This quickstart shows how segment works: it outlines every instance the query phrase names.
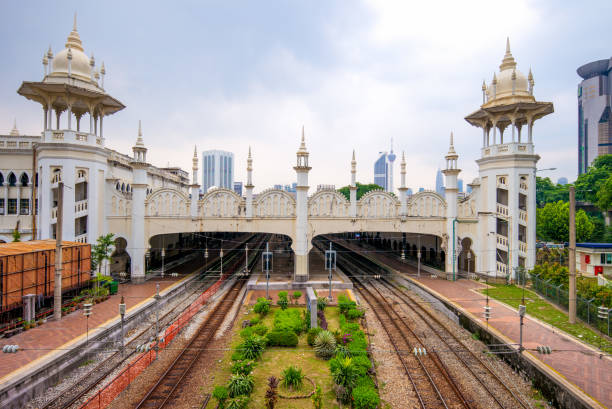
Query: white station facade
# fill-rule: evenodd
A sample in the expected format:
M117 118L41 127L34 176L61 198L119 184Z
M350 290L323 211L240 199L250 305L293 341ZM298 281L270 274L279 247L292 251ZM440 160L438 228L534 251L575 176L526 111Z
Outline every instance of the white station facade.
M381 191L371 191L356 201L356 163L354 151L350 167L350 200L333 189L321 189L309 195L309 154L303 128L294 168L298 184L296 195L270 188L254 196L253 156L249 150L244 198L229 189L217 188L200 194L197 149L194 153L191 175L181 169L155 167L147 162L147 152L140 123L131 155L121 154L106 145L113 138L104 134L104 120L126 107L108 93L103 85L106 73L103 62L98 69L93 55L87 56L78 33L76 19L64 48L54 56L51 48L42 56L44 75L42 81L24 81L16 92L41 105L41 135L21 135L15 126L10 135L0 135L0 241L12 241L16 229L23 240L54 238L56 229L59 185L64 182L62 239L93 243L101 234L112 233L126 241L131 261L131 279L136 282L145 280L145 254L151 247L151 237L161 234L197 232L265 232L290 236L295 257L295 281L308 281L308 254L316 235L349 232L377 232L416 233L436 237L447 276L459 271L469 253L473 272L482 275L514 277L518 266L532 268L535 262L535 170L539 156L535 153L533 127L535 120L553 112L553 103L536 101L533 92L534 83L531 71L527 77L520 72L507 44L500 71L495 73L490 84L482 86L482 105L465 119L482 130L481 156L477 161L480 176L471 183L472 193L465 197L458 197L459 156L455 150L451 133L449 150L445 157L446 198L428 190L409 196L405 182L406 164L402 154L400 197Z

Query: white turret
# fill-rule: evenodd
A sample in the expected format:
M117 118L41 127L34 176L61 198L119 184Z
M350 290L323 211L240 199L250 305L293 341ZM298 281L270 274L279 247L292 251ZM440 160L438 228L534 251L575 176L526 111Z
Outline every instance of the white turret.
M450 144L448 153L445 157L446 163L446 167L442 172L445 176L445 196L447 204L446 218L447 222L447 230L449 238L447 249L448 254L445 256L447 278L455 280L457 276L458 267L456 262L458 254L457 247L458 237L456 233L457 207L458 188L457 184L458 176L461 170L457 166L458 155L454 148L453 134L451 131L450 138Z
M355 150L353 149L351 164L351 182L349 187L350 201L350 216L354 219L356 216L356 201L357 203L356 196L357 191L356 180L356 165Z
M294 244L295 260L295 281L303 282L308 280L308 253L309 249L308 226L308 174L311 168L308 163L309 155L305 144L304 127L302 127L302 132L301 143L296 155L297 157L297 162L294 168L297 175L296 208L296 239Z
M252 162L251 147L249 146L248 156L247 161L247 184L245 185L246 197L246 210L245 210L247 218L253 218L253 189L254 187L252 181L252 170L253 172Z
M407 193L408 189L406 186L406 166L405 155L402 151L401 170L401 185L398 189L400 194L400 216L407 216Z
M144 224L146 192L147 186L147 170L146 155L147 149L144 144L142 136L142 131L141 122L139 119L138 136L136 143L133 147L134 156L131 164L133 171L132 192L131 233L131 237L128 243L129 253L131 256L131 281L137 283L145 281L145 249L142 244L145 243Z
M197 182L198 174L198 165L197 146L194 146L194 152L192 160L192 179L193 181L190 187L191 189L191 197L190 214L192 218L196 218L198 214L199 190L200 186Z

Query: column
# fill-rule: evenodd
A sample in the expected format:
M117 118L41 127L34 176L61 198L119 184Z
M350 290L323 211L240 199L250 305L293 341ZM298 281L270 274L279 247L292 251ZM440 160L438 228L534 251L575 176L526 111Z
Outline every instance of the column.
M63 220L62 229L63 240L70 241L75 241L75 194L74 190L76 175L75 165L73 161L66 161L62 169L62 179L64 183L63 208Z
M349 186L350 202L350 217L355 218L357 217L356 210L356 201L357 203L356 197L357 187L355 186Z
M296 189L296 220L294 248L295 256L295 281L300 282L304 282L308 280L309 271L308 266L308 229L307 198L309 186L307 186L307 174L302 173L298 173L298 185ZM303 180L305 175L306 181Z
M100 137L103 138L103 115L100 116L99 131Z
M93 115L90 110L90 122L89 133L93 135L95 133L94 128L94 122Z
M68 130L69 130L73 129L71 128L72 108L70 104L68 107L67 116L68 114Z
M198 217L198 213L199 191L199 187L201 187L197 184L193 184L192 186L191 184L191 198L190 213L191 217L195 219L196 218Z
M45 106L43 106L43 112L44 116L43 121L43 129L45 132L48 128L48 120L47 122L48 114L48 108Z
M508 175L508 211L509 215L508 220L508 252L509 262L508 264L510 269L509 273L511 278L514 280L516 276L516 268L518 265L518 251L519 247L518 232L519 218L518 199L520 178L518 169L514 168L509 170Z
M133 175L134 177L132 187L131 236L128 246L129 252L131 259L131 279L133 283L141 283L145 281L145 248L148 247L145 241L144 228L145 205L146 191L146 165L133 163Z
M528 181L527 206L527 248L526 269L528 270L533 269L536 259L536 173L535 162L533 168L529 170Z

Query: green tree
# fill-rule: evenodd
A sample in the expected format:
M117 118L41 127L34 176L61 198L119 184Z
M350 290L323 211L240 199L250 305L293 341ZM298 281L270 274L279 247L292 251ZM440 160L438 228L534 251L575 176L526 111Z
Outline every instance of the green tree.
M18 229L17 228L13 231L12 235L13 239L13 242L20 242L21 240L21 235Z
M356 182L357 191L356 196L357 201L365 194L370 191L378 189L383 189L382 187L376 184L363 184ZM349 186L345 186L337 190L338 192L345 196L346 200L350 200L350 193Z
M565 242L569 241L569 203L561 201L553 203L548 203L542 208L537 209L537 234L540 239L546 241ZM579 210L576 214L576 238L577 242L583 242L588 240L591 236L594 229L594 225L590 218L583 210Z
M552 202L556 202L560 200L565 201L569 201L569 185L554 184L548 177L544 178L536 177L536 197L537 207L543 207L547 203Z
M97 242L92 247L92 254L91 259L92 263L92 270L98 270L98 273L101 273L101 267L104 260L110 260L112 251L114 250L114 233L109 233L109 234L98 237Z
M589 203L597 204L598 200L598 193L602 186L610 177L612 170L612 154L598 156L593 162L586 173L580 174L575 183L577 200L591 202Z
M598 191L596 192L597 202L597 207L603 212L608 211L612 206L612 173L608 178L604 180L600 183Z

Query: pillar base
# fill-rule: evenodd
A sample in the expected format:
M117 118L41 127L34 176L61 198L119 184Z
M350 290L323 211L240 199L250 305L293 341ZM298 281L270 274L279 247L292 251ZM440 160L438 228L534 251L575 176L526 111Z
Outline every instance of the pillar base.
M131 276L130 281L134 284L141 284L147 281L145 276Z
M308 262L308 255L299 255L295 254L295 268L294 281L299 282L303 282L308 281L309 277Z

